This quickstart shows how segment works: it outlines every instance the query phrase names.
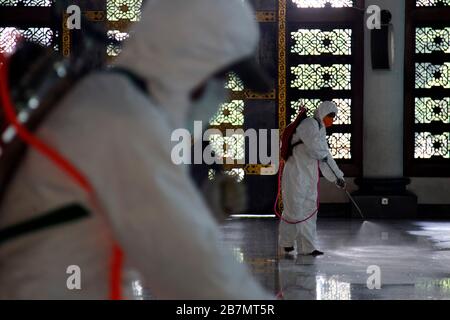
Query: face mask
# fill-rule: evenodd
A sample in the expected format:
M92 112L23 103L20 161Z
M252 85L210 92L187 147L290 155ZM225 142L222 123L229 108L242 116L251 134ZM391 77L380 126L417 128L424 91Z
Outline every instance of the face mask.
M227 91L225 88L225 81L216 79L213 78L207 82L205 90L201 98L200 98L191 105L188 112L186 122L186 127L192 134L194 131L194 121L202 121L202 131L208 126L211 119L216 113L218 110L220 105L226 100L227 96Z
M330 127L332 126L334 122L334 118L327 116L323 119L323 120L325 127L329 128Z

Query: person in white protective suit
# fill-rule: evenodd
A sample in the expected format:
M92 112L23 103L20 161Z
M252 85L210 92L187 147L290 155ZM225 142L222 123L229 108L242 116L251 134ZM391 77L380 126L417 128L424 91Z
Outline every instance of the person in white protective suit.
M287 254L319 255L323 254L318 248L316 236L316 226L318 206L318 195L320 171L327 180L337 184L341 188L345 188L344 174L338 167L329 150L326 135L326 127L330 127L338 112L337 106L332 102L327 101L320 104L316 110L313 118L307 118L300 123L295 132L292 139L292 144L296 145L293 149L293 155L288 158L285 165L282 177L283 218L280 222L279 229L279 247Z
M80 188L44 157L32 150L24 158L2 204L0 218L0 229L34 218L45 212L74 203L81 204L91 212L88 218L28 234L0 245L0 299L106 299L109 295L110 256L114 242L118 242L124 252L127 263L137 270L153 296L159 299L269 299L273 298L253 279L245 266L238 263L231 253L222 246L219 228L191 180L186 166L176 166L171 160L171 135L174 129L187 126L193 106L192 96L198 96L201 105L207 97L217 110L221 100L225 79L213 77L233 65L239 65L237 72L253 72L251 63L239 63L245 60L250 61L257 48L259 36L254 14L248 5L239 0L162 0L148 2L143 10L141 22L135 25L132 35L116 64L139 76L144 81L148 96L123 74L111 72L98 72L86 77L63 99L38 130L37 135L64 155L86 175L95 188L105 213L99 212ZM68 290L68 266L78 266L81 271L81 290ZM240 74L245 82L246 75Z

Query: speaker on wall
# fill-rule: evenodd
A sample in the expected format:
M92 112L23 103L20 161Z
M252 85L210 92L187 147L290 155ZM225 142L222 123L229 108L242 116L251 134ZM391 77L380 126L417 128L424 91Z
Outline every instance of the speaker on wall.
M375 70L389 70L393 66L394 58L394 36L393 27L391 23L392 15L388 10L381 10L381 28L371 30L371 48L372 68Z

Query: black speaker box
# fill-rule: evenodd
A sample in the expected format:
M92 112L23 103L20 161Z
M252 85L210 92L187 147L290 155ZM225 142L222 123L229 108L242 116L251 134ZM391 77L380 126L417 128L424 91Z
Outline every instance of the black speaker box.
M393 27L390 23L392 16L390 12L386 10L382 10L381 15L381 20L382 24L380 29L375 29L371 30L371 52L372 68L375 70L388 70L392 67L394 56L394 38Z

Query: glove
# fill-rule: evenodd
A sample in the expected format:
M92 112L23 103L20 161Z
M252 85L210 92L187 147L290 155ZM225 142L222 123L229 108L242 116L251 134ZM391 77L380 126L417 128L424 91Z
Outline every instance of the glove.
M335 183L337 187L341 189L345 189L346 187L346 183L344 179L345 178L341 178L337 179Z

